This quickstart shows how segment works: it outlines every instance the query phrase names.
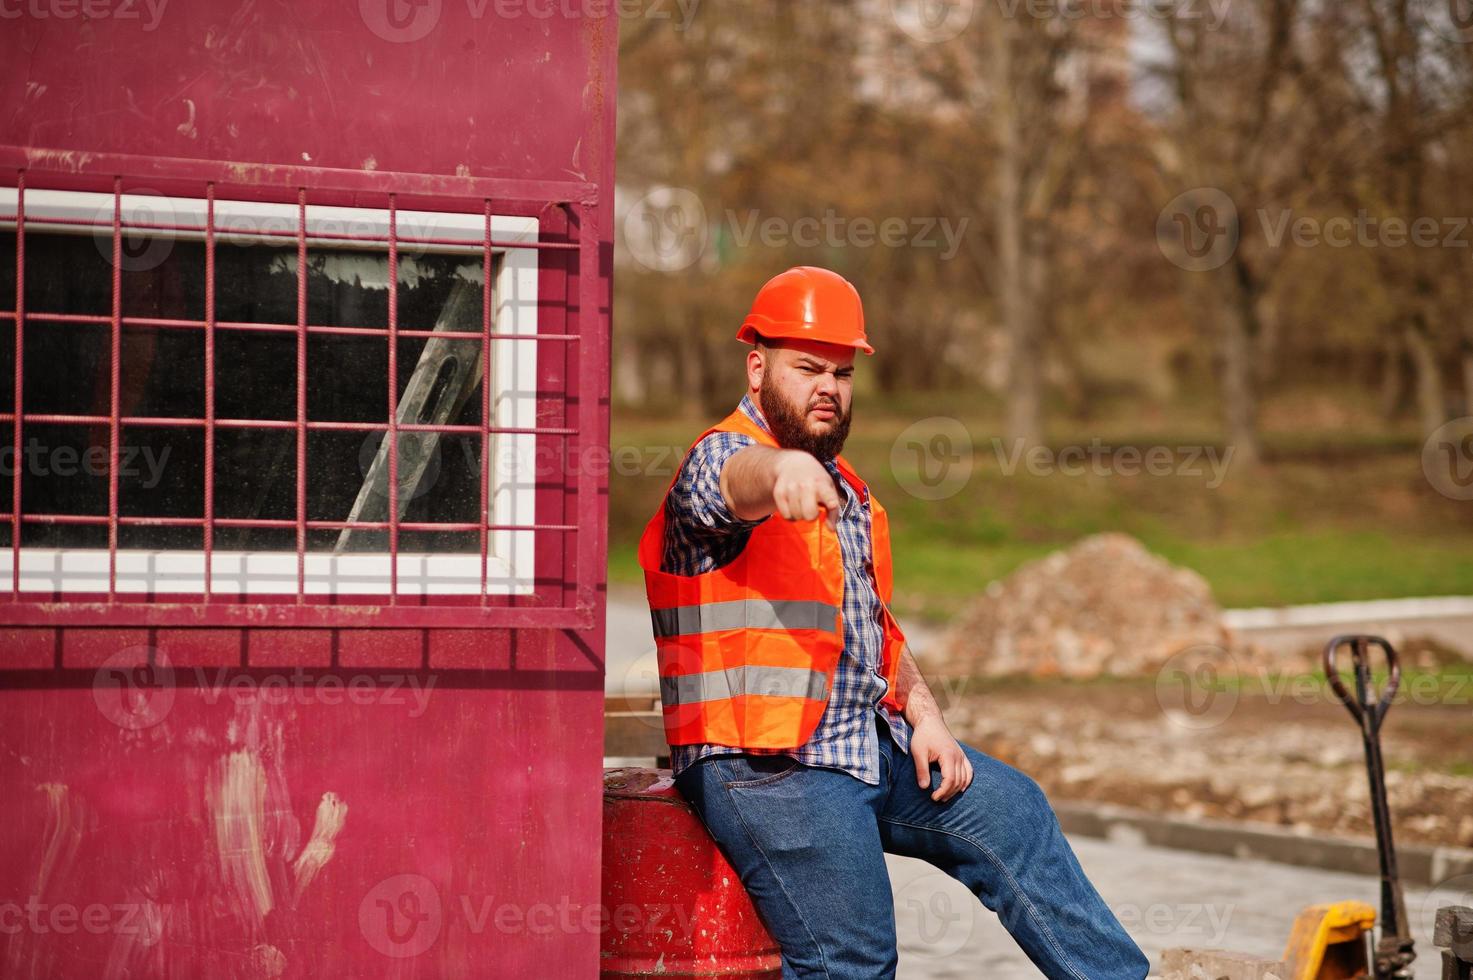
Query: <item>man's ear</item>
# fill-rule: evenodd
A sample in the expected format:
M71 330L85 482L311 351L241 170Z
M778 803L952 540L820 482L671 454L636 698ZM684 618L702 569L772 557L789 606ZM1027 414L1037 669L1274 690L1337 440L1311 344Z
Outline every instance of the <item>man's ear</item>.
M769 353L767 349L759 345L754 347L747 353L747 372L749 384L752 388L760 388L767 365Z

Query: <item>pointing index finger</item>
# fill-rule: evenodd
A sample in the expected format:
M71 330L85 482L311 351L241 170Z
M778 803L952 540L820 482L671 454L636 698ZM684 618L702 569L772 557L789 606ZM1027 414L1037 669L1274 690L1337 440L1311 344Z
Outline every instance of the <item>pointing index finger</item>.
M830 485L824 487L820 494L820 503L825 509L825 518L832 530L837 528L838 518L841 507L841 501L836 490Z

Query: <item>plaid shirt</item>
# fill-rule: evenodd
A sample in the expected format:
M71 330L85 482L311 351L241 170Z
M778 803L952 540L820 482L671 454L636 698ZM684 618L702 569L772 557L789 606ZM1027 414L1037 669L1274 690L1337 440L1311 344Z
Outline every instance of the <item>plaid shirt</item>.
M871 552L871 510L867 492L863 500L842 476L833 460L824 463L844 496L838 524L844 572L843 624L844 648L834 675L830 697L820 723L807 743L794 750L751 750L791 756L805 764L837 768L873 786L879 783L879 748L871 711L878 711L886 720L900 751L907 752L911 729L900 714L881 704L887 684L878 672L883 646L880 598L866 562ZM730 563L745 545L751 530L767 518L747 522L732 515L720 491L719 476L727 458L756 440L742 433L714 432L698 443L687 456L666 503L666 535L662 571L693 576ZM681 745L670 748L674 773L707 756L745 752L742 748L712 745ZM739 408L765 430L767 426L758 407L745 395Z

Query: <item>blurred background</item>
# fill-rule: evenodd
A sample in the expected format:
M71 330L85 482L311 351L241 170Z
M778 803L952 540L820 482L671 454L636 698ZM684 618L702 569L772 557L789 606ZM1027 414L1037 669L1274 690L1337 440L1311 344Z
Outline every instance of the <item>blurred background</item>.
M622 24L618 161L622 217L616 288L615 445L686 447L703 425L728 411L743 392L743 350L731 339L758 286L789 264L824 264L859 285L877 355L860 363L850 455L896 513L898 586L908 610L944 615L989 579L1090 531L1122 530L1201 572L1229 606L1473 592L1473 509L1422 471L1423 444L1444 424L1473 412L1473 44L1441 2L1193 0L1152 8L1114 0L703 4L683 10L668 2L668 20L649 16ZM1224 480L1178 474L1065 478L999 473L1015 439L1054 445L1210 446L1233 455ZM897 434L919 418L958 418L973 439L971 480L941 501L900 494L887 461ZM669 476L640 477L660 460L616 458L613 578L638 581L631 546Z
M1400 650L1406 671L1385 735L1391 806L1405 846L1473 848L1473 157L1473 8L1464 0L985 0L668 3L621 24L611 483L611 661L648 635L634 546L690 442L742 396L744 348L732 338L759 285L791 264L826 265L858 285L876 355L858 360L853 428L845 452L892 513L897 609L959 735L1034 774L1062 809L1117 806L1364 843L1372 824L1357 728L1326 688L1317 655L1335 632L1380 631ZM646 653L610 683L653 674Z

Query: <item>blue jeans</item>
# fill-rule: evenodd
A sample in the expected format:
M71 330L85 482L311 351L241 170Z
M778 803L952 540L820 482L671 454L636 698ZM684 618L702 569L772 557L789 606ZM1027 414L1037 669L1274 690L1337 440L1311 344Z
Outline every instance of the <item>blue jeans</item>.
M737 755L709 757L683 770L675 780L745 884L764 923L782 948L783 976L869 979L893 977L897 964L895 917L884 852L921 858L959 881L993 912L1046 977L1079 980L1143 980L1149 963L1085 876L1039 786L1023 773L963 744L975 772L969 788L940 804L917 786L910 758L896 747L879 720L882 781L873 787L842 771L800 764L787 756ZM932 791L940 781L939 768L932 766Z

